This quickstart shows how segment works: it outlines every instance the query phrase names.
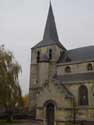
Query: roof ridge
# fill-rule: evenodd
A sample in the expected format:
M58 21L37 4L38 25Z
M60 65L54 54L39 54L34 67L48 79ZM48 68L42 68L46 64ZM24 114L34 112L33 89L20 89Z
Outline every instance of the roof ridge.
M84 46L76 48L70 49L68 51L80 49L91 47L94 47L94 45L89 45L91 46Z

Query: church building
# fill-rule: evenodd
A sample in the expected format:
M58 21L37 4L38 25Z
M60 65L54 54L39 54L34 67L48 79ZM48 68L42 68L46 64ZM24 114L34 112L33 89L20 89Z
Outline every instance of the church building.
M30 111L34 116L38 125L93 125L94 123L94 46L90 46L68 50L62 44L59 40L55 21L53 12L51 4L50 5L46 25L44 33L43 40L41 41L31 49L32 53L31 57L30 74L30 79L29 98L30 96L29 109Z

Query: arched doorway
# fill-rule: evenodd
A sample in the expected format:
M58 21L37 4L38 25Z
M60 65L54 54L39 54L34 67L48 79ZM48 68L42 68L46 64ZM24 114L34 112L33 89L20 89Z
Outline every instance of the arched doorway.
M55 107L53 103L48 103L46 106L46 119L47 125L54 125L54 120L55 114L54 116L55 112L54 114Z

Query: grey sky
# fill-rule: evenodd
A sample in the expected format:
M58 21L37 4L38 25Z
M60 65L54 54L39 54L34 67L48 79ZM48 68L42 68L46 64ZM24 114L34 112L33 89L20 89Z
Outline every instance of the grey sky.
M16 58L21 65L23 70L23 71L20 82L22 89L24 94L28 93L29 83L29 75L30 55L30 48L42 39L46 21L48 12L49 4L49 0L0 0L0 45L3 44L13 52ZM91 45L94 45L94 0L52 0L52 4L55 18L58 32L59 38L63 45L68 49Z

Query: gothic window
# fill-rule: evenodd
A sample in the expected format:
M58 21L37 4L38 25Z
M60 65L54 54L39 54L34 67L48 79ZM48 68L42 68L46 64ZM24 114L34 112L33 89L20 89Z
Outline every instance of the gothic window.
M79 105L88 105L88 90L86 86L85 85L81 85L79 89Z
M92 64L88 64L87 67L88 72L89 71L93 70Z
M49 59L52 59L52 49L49 49Z
M71 71L71 69L68 65L65 69L65 72L70 73Z
M39 63L40 59L40 51L37 51L37 63Z

